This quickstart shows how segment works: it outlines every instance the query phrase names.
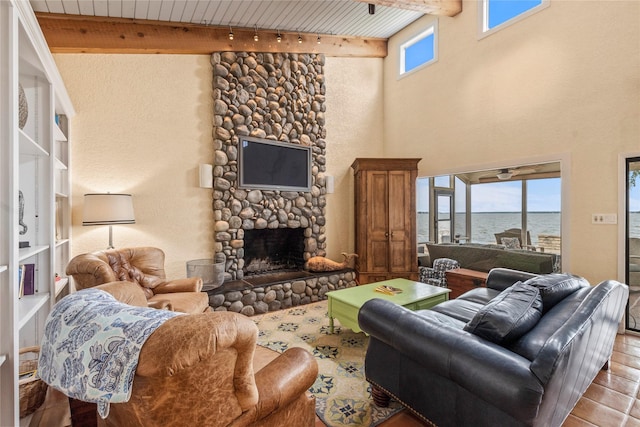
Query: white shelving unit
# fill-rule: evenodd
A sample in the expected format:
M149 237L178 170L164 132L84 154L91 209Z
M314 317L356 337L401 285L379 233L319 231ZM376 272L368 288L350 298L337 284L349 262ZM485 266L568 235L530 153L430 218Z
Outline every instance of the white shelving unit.
M0 391L0 426L20 426L18 374L19 348L40 344L44 323L52 305L69 291L69 280L63 276L56 280L56 275L62 274L69 259L71 239L70 218L70 149L69 120L75 112L29 2L25 0L1 0L0 6L0 197L3 207L0 211ZM20 296L18 274L21 264L34 264L34 294ZM28 109L27 122L20 128L20 86L23 91Z

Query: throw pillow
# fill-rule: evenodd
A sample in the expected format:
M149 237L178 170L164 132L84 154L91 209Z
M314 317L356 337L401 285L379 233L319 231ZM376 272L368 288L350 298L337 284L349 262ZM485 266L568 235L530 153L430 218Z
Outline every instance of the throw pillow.
M535 287L518 282L506 289L478 311L474 317L465 325L464 330L498 344L506 343L518 339L534 327L542 316L542 300L539 290Z
M560 301L580 288L589 285L585 278L565 273L554 273L537 276L526 281L525 284L533 286L539 289L542 299L544 312L548 311Z
M520 240L516 237L502 237L501 240L502 245L504 245L506 249L521 249Z

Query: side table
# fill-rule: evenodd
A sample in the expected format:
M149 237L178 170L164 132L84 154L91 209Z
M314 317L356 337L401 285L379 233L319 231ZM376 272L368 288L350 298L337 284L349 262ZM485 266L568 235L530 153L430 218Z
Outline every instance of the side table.
M486 279L488 274L489 273L462 268L447 270L445 273L448 287L451 291L449 298L453 299L472 289L479 287L486 287Z

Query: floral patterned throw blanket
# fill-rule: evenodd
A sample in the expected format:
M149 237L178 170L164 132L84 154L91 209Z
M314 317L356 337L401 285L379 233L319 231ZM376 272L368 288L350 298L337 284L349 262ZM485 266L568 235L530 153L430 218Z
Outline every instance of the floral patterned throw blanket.
M143 307L137 307L119 302L110 294L102 290L86 289L66 296L55 305L47 319L38 362L38 376L47 384L59 390L68 396L79 400L97 403L98 411L103 420L108 416L110 402L125 402L129 400L140 351L147 338L161 325L167 320L182 313Z

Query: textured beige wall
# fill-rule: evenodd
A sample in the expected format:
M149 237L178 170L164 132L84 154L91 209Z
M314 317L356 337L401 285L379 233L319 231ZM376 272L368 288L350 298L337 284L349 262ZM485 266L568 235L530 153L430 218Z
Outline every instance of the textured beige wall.
M55 58L77 112L72 124L73 218L73 255L107 247L108 230L106 226L82 227L82 195L88 192L128 192L133 193L137 224L113 227L115 247L146 245L161 247L166 253L168 277L184 277L186 260L212 257L213 251L212 190L197 188L197 164L213 161L211 67L208 56L170 55L119 55L57 54ZM327 59L325 73L327 84L327 173L335 176L335 193L327 196L327 249L329 258L339 259L341 251L353 251L353 179L350 166L356 157L381 156L383 139L382 124L382 59Z
M421 175L426 176L477 169L490 165L510 166L531 159L564 159L564 166L570 166L570 172L564 175L566 186L564 213L567 217L563 231L566 254L570 254L570 265L562 266L593 281L617 277L618 242L616 225L591 225L591 213L617 213L618 155L622 152L639 151L640 143L640 2L634 1L552 1L550 7L508 28L480 40L476 36L477 5L476 1L465 1L460 16L439 19L439 59L437 63L402 79L397 78L399 45L422 29L432 18L424 17L392 38L384 68L385 124L385 155L390 156L422 156Z
M334 58L326 58L325 72L327 83L326 113L327 141L327 174L335 177L335 194L327 194L327 257L342 262L341 252L353 252L355 247L354 222L354 184L353 171L350 166L357 157L383 157L383 86L382 59Z
M89 192L132 192L136 219L136 225L113 226L115 247L156 246L165 250L167 275L174 278L186 276L186 260L211 257L213 249L213 219L211 190L198 187L198 164L213 161L212 132L211 67L208 56L168 55L56 55L55 58L77 112L72 124L72 207L73 235L72 254L77 254L107 248L108 226L82 227L83 194Z

